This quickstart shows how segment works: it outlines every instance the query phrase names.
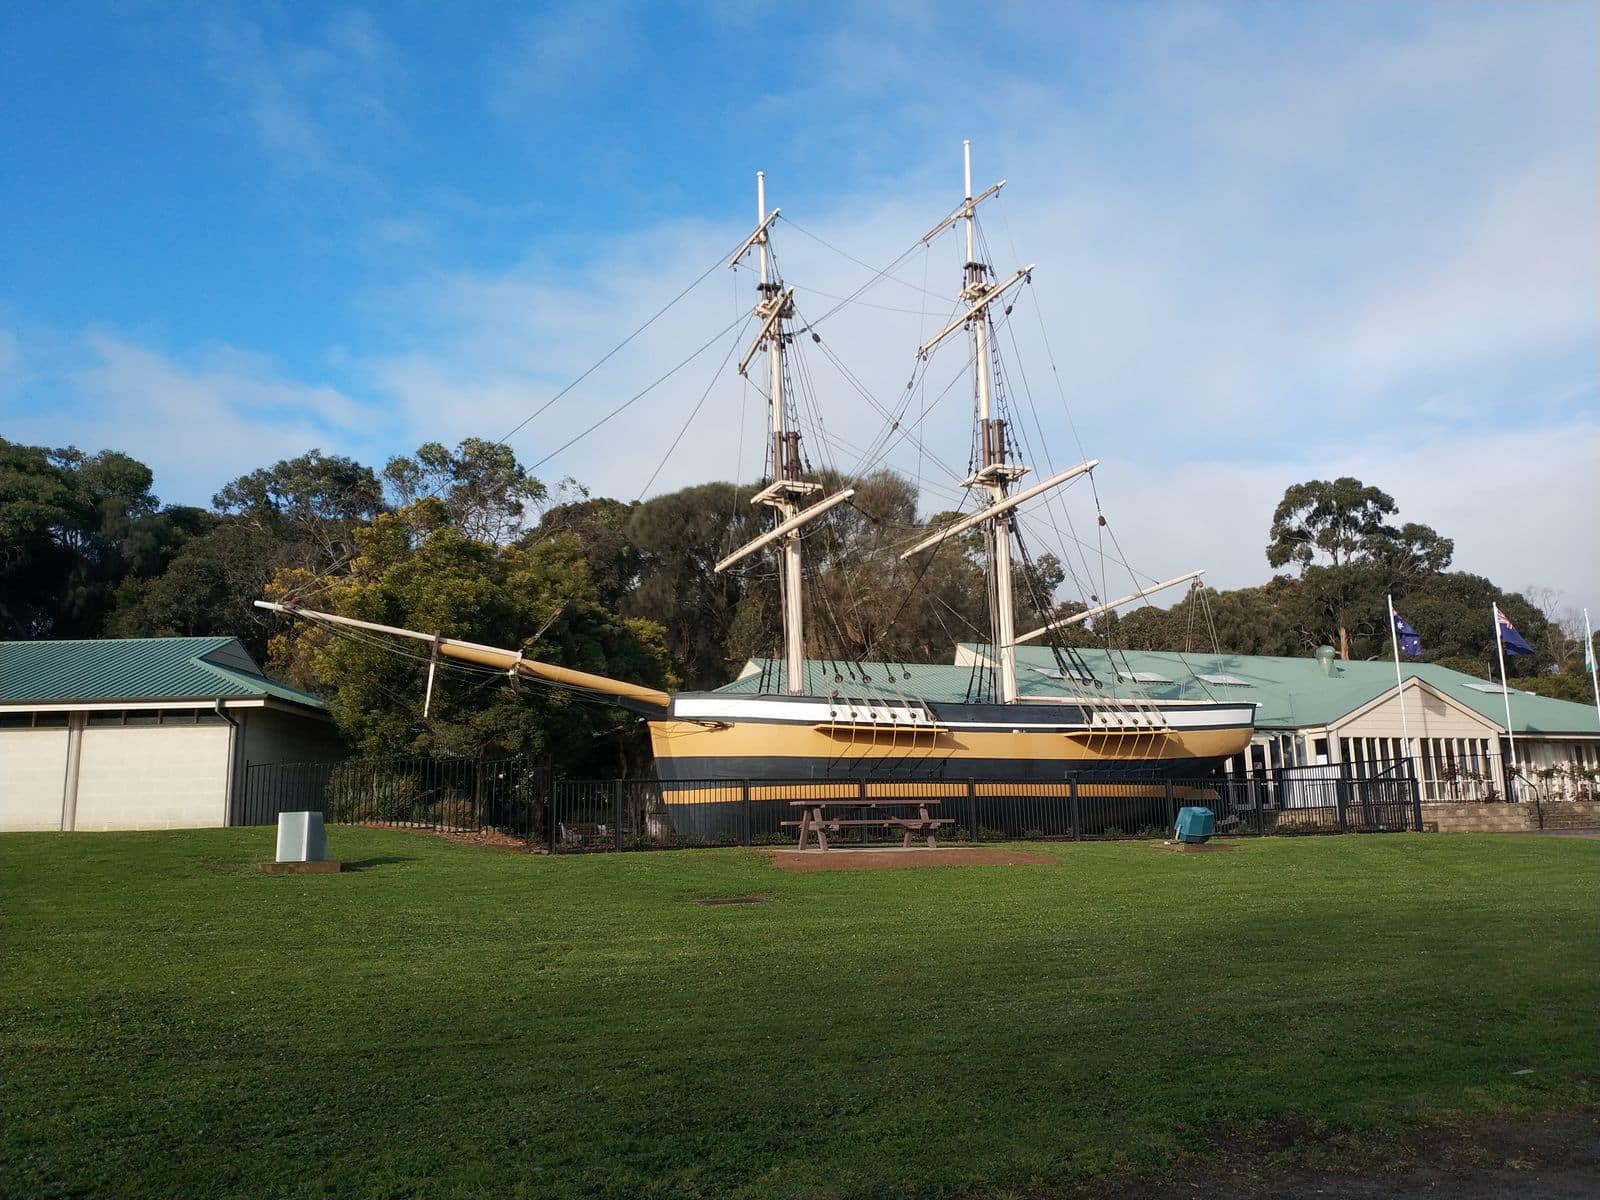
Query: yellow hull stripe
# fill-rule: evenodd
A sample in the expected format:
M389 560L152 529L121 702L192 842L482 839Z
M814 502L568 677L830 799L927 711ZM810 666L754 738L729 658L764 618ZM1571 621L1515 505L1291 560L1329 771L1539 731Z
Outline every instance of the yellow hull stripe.
M955 762L965 759L1078 762L1082 763L1144 761L1155 764L1174 759L1223 759L1239 753L1250 743L1251 726L1203 730L1170 730L1141 735L1020 732L1001 730L950 730L907 747L863 733L858 740L803 724L739 722L719 727L684 721L650 721L652 748L657 759L704 758L884 759L933 758Z

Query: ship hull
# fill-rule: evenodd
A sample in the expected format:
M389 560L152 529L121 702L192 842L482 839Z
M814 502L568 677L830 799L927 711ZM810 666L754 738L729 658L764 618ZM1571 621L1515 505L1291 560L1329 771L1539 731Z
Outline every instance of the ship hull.
M728 785L749 786L751 800L783 804L799 798L844 798L866 786L870 794L895 795L912 784L920 795L967 794L1028 797L1064 795L1070 780L1193 779L1207 776L1248 745L1253 731L1253 703L1170 702L1144 706L1144 719L1120 706L1089 702L1001 705L842 701L814 697L752 696L711 693L677 695L669 719L650 721L656 768L664 804L702 807L733 802Z

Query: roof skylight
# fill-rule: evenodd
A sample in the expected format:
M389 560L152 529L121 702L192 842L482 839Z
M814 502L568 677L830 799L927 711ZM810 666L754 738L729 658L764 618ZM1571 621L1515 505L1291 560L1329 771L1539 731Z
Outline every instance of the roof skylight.
M1201 674L1196 677L1204 683L1221 686L1233 686L1248 687L1253 685L1250 681L1231 674L1220 673Z
M1036 673L1050 679L1061 680L1068 678L1080 682L1088 682L1092 681L1092 676L1077 668L1073 667L1069 668L1065 677L1058 667L1034 667L1030 669Z
M1118 671L1118 677L1120 681L1147 684L1173 684L1174 680L1157 672L1141 671Z

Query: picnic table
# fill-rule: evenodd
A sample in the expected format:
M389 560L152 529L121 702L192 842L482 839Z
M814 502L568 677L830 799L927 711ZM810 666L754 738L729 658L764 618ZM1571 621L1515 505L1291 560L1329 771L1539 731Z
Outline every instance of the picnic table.
M953 823L953 819L930 816L929 809L939 801L925 798L906 799L853 797L846 799L817 800L811 799L790 801L791 807L802 810L800 819L780 822L782 826L798 826L797 849L806 850L808 837L814 833L820 850L829 850L828 834L838 832L847 827L899 828L903 831L902 848L911 849L913 836L925 838L928 849L936 848L936 830L943 825ZM840 816L838 810L866 811L874 815L863 817ZM904 810L915 810L914 816ZM836 810L831 816L828 809Z

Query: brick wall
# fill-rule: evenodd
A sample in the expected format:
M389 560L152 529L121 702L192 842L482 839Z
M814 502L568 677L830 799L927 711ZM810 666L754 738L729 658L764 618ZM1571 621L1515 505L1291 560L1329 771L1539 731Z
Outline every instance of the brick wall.
M1600 802L1550 802L1538 807L1531 803L1423 803L1422 816L1425 829L1436 825L1440 832L1538 832L1541 807L1546 829L1573 828L1600 828Z

